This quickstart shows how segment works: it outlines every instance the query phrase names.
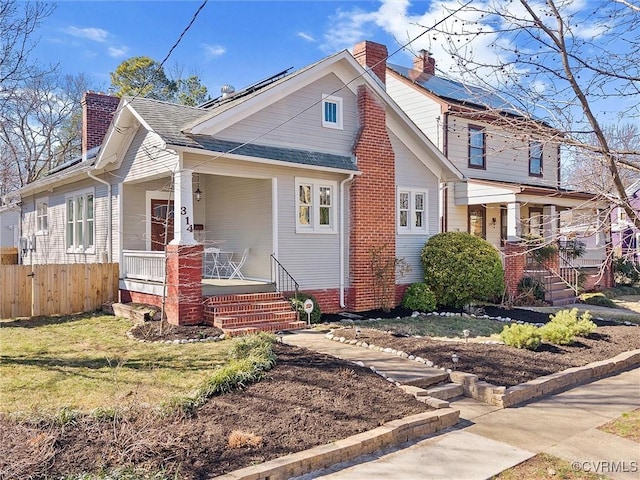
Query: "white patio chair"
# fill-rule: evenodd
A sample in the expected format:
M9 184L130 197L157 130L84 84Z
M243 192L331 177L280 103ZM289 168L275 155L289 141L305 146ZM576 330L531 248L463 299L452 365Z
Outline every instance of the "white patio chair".
M220 280L220 268L218 258L221 249L214 247L208 247L204 249L204 257L203 261L204 273L204 278L214 278L215 275Z
M239 261L234 261L232 258L229 262L229 266L231 270L231 273L228 279L232 279L236 277L240 279L244 279L241 269L245 263L247 259L249 251L249 248L245 248L241 258Z

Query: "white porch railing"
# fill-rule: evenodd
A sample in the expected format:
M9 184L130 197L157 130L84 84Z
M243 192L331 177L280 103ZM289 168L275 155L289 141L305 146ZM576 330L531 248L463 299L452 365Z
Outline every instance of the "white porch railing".
M165 251L149 251L123 250L122 255L121 274L123 278L136 279L150 281L163 282L165 277Z

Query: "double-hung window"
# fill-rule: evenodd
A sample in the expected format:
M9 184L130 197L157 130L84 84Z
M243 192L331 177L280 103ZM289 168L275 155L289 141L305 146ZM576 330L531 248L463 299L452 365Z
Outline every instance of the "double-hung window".
M86 191L71 195L66 197L66 246L68 251L79 252L90 250L94 247L95 230L94 211L94 195L93 191Z
M311 179L297 178L296 183L296 232L301 233L335 233L336 227L336 200L335 196L337 188L336 182Z
M427 192L405 188L399 188L397 201L398 223L398 233L416 233L423 234L427 232L427 221L426 217L427 205Z
M339 129L343 129L343 115L342 98L324 94L322 96L322 126L328 128Z
M43 198L36 201L36 229L38 234L46 234L48 231L48 198Z
M543 147L541 142L534 141L530 143L529 148L529 176L543 176Z
M483 169L486 168L486 143L485 132L483 128L477 126L469 125L468 129L469 133L468 156L468 166L471 168L479 168Z

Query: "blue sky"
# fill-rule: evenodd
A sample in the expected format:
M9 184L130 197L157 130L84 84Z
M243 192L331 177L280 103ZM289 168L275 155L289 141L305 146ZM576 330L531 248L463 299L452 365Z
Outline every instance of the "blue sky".
M166 71L180 65L186 74L197 73L214 97L225 82L240 88L290 67L300 68L365 39L374 40L386 44L391 52L398 44L394 37L398 30L392 31L379 21L386 4L392 4L395 19L401 21L405 14L421 16L431 8L429 1L396 1L391 2L369 1L272 1L248 1L210 0L166 63ZM61 1L39 31L40 39L36 54L41 63L59 63L64 73L86 73L94 80L97 88L105 89L110 85L109 74L126 58L143 55L161 61L187 25L202 1L113 1ZM408 65L411 61L410 53L399 53L392 61ZM408 24L402 40L419 29Z

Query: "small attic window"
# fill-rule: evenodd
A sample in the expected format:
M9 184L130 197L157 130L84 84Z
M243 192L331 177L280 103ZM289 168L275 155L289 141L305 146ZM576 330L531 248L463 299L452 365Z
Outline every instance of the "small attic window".
M343 129L343 119L342 98L323 94L322 99L322 126L328 128L339 129Z

